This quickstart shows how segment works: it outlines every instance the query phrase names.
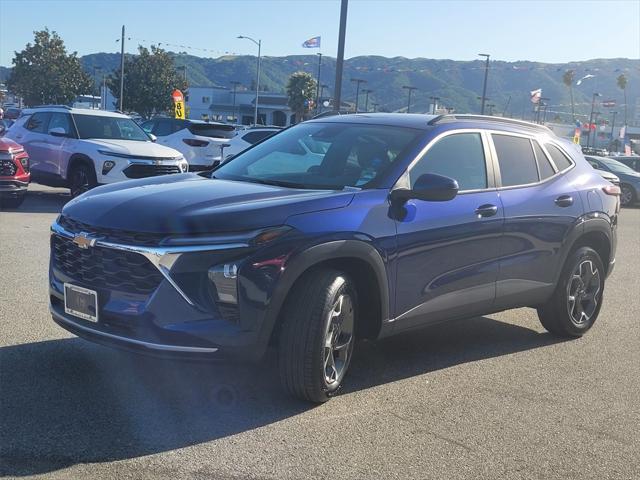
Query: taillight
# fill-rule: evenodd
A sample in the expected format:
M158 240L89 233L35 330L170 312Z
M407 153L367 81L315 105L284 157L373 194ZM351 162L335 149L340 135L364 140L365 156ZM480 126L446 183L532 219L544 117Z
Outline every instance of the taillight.
M621 195L621 191L620 187L612 184L604 187L602 187L603 192L608 195L616 196L620 196Z
M206 147L209 143L210 142L196 139L184 138L186 139L182 139L184 143L190 146L195 147Z

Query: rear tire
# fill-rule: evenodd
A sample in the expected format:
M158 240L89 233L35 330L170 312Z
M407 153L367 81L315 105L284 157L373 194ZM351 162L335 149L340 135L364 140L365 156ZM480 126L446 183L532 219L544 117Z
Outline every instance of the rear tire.
M636 194L633 188L629 185L623 184L621 187L621 198L620 196L622 206L628 206L634 204L636 200Z
M357 298L354 286L349 277L337 270L325 268L314 270L304 275L294 286L283 311L283 324L279 340L279 356L278 361L281 381L283 386L292 396L315 403L324 403L336 394L341 387L350 363L355 339L355 329L357 317Z
M544 305L538 308L538 316L544 328L551 333L563 337L579 337L585 334L593 325L598 317L602 302L605 280L605 272L602 261L596 251L589 247L580 247L571 253L566 261L554 293L550 300Z
M95 170L85 163L79 163L72 168L69 179L69 185L71 196L74 198L97 186L97 180Z

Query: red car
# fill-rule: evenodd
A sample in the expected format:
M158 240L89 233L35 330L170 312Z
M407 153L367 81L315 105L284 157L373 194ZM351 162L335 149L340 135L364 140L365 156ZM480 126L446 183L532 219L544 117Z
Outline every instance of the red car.
M23 202L30 181L29 164L29 159L27 154L22 146L7 138L0 138L0 208L16 208Z

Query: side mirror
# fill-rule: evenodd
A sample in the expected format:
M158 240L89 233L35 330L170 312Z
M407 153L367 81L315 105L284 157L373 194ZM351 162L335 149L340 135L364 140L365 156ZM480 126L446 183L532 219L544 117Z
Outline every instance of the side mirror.
M436 174L423 174L417 180L413 189L396 189L391 192L391 196L392 200L404 202L411 199L416 199L426 201L448 201L453 199L457 195L459 188L457 181L448 177Z
M152 133L148 133L148 135L151 141L155 143L157 141L157 137L153 134Z
M68 134L63 127L55 127L51 129L50 129L48 133L53 136L58 137L68 137Z

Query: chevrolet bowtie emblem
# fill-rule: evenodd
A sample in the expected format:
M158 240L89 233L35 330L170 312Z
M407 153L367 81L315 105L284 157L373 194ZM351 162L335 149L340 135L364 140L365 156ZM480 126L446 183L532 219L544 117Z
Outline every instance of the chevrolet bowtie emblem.
M79 248L83 249L87 249L94 246L98 238L92 237L86 232L82 232L75 235L73 241Z

